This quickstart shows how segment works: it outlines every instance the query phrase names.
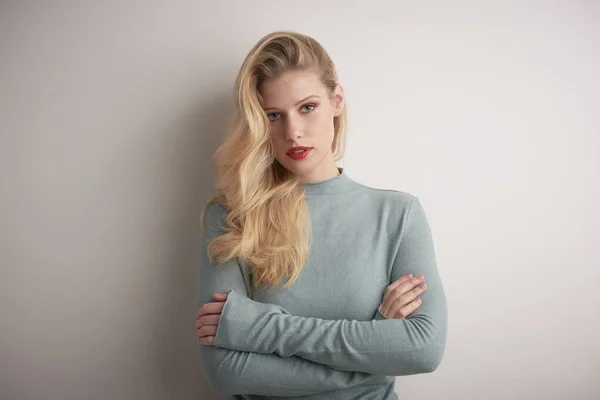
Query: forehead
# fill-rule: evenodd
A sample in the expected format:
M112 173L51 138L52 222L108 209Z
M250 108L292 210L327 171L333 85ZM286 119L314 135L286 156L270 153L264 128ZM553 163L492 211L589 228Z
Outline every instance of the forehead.
M310 95L315 94L323 97L326 93L325 86L321 83L317 74L309 71L289 71L276 78L267 80L262 83L259 91L262 97L262 105L265 107L281 107L292 106L296 102Z

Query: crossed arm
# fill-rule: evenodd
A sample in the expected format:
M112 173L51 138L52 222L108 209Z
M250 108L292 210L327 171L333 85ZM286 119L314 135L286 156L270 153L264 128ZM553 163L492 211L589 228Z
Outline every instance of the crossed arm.
M296 396L316 394L351 387L377 379L376 375L359 372L338 370L296 356L282 357L276 354L260 354L256 352L236 350L213 346L200 346L199 353L208 381L216 391L226 394L238 394L274 396ZM205 303L214 301L212 295L216 292L225 292L232 290L241 297L248 299L249 288L246 284L248 280L247 271L243 271L237 261L231 260L221 264L209 264L206 245L214 236L223 233L214 228L222 223L220 219L222 207L213 203L207 211L206 220L207 230L200 239L198 249L197 296L197 308Z
M212 294L216 292L229 292L221 317L213 345L202 349L204 365L214 363L218 354L231 363L260 357L259 370L264 372L266 368L273 368L272 372L294 379L284 365L286 360L296 364L289 367L296 373L302 364L302 383L309 377L325 385L318 388L319 392L336 389L326 385L353 386L372 378L371 374L399 376L431 372L440 364L445 349L447 316L445 295L437 269L429 225L418 198L414 198L410 209L404 217L400 243L392 270L392 281L408 273L425 275L429 289L422 295L423 303L418 310L405 319L386 319L378 311L373 321L339 320L324 320L319 318L294 316L280 306L257 302L248 297L247 274L237 262L233 261L220 265L209 265L205 254L200 254L199 305L212 300ZM222 223L219 216L222 210L220 205L212 205L207 214L211 212L213 227ZM296 386L298 382L287 382L296 391L315 389L313 383L303 388ZM280 380L266 373L267 381L260 384L268 385ZM209 227L207 240L220 233ZM231 365L236 374L245 369ZM222 378L231 383L227 376L221 375L215 379ZM201 247L204 252L206 243Z

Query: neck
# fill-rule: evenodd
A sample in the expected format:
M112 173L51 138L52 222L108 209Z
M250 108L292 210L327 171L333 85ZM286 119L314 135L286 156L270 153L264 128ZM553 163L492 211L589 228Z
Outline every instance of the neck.
M336 167L337 173L328 179L316 182L303 182L303 186L306 194L311 195L329 194L346 192L356 188L357 187L347 174L344 168Z
M330 163L324 163L315 170L312 171L308 174L297 177L304 183L317 183L326 181L339 175L340 173L336 164L334 160Z

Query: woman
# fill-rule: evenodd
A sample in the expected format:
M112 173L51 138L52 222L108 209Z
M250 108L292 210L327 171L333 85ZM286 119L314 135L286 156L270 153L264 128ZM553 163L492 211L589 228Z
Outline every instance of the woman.
M274 32L261 39L248 54L236 78L237 115L229 135L213 157L218 170L217 189L223 193L206 204L201 214L204 231L199 248L197 335L204 369L213 389L230 395L230 399L264 399L273 396L318 399L396 399L393 377L431 372L440 364L445 349L447 322L445 294L438 274L429 224L418 198L400 191L369 188L352 180L344 169L336 166L344 151L346 111L342 86L338 82L334 64L322 46L310 37L292 32Z

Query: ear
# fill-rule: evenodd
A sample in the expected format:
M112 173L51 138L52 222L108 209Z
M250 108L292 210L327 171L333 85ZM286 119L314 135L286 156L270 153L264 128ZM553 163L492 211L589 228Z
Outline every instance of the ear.
M333 91L334 111L334 116L340 116L345 106L345 100L344 91L342 85L338 83L334 89Z

